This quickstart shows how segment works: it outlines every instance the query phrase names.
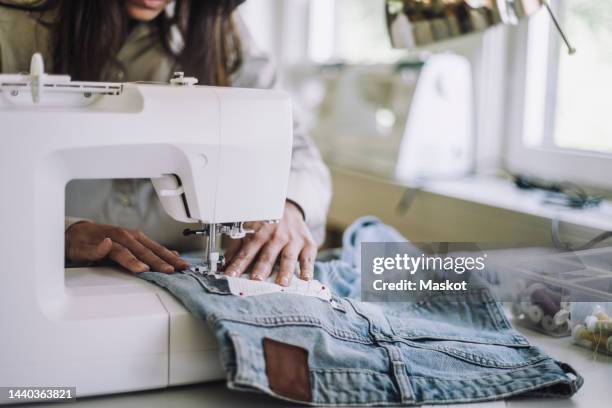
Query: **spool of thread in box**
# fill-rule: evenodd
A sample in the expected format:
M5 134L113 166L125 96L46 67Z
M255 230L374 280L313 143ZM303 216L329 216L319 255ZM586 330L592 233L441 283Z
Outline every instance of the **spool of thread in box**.
M591 341L583 338L583 334L586 329L583 324L577 324L572 330L572 337L575 343L581 346L586 347L590 347L591 343Z
M612 337L609 337L595 334L588 331L584 325L578 324L572 331L572 336L575 342L580 345L589 347L593 347L599 350L606 350L610 351L610 347Z
M548 333L556 333L560 334L568 331L569 325L569 311L561 310L554 315L556 316L544 315L540 323L543 329Z
M596 317L597 317L598 320L607 321L612 320L612 318L607 314L602 306L598 304L593 307L593 311L592 315Z
M612 320L600 320L597 316L591 315L586 318L584 323L588 331L595 334L608 336L612 334Z
M523 312L521 313L527 314L529 313L529 309L532 305L532 303L530 301L526 300L521 300L517 303L519 304L519 309Z
M545 315L554 316L561 308L560 304L561 296L548 290L544 286L538 287L531 291L531 296L530 296L532 303L533 303L541 307Z
M538 283L534 283L527 288L526 292L531 302L527 314L534 325L539 323L543 330L548 333L560 333L568 329L569 311L561 308L561 294L550 290L542 284Z
M570 312L564 309L559 310L554 316L545 314L541 307L534 304L522 302L521 306L514 304L512 310L514 317L521 318L526 315L529 320L532 324L540 324L545 331L549 332L566 330L568 327Z
M562 308L554 315L553 320L554 324L558 326L561 326L568 323L570 319L570 312L566 308Z
M553 319L554 318L549 315L544 315L540 323L542 327L547 333L551 333L556 331L557 329L558 331L559 326L555 324Z
M540 322L544 316L544 313L541 307L537 305L533 304L531 304L527 310L527 314L532 323L536 324L540 323Z

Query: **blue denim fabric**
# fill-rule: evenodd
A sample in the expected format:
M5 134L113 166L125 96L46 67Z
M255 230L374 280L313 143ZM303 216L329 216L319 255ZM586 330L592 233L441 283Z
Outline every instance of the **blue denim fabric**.
M441 293L416 302L396 303L365 303L349 298L359 293L359 244L366 241L390 241L403 238L395 231L372 218L359 220L346 231L341 259L316 264L315 277L331 287L337 293L329 303L317 298L279 293L244 298L230 294L227 280L186 272L171 275L153 272L138 275L167 288L194 314L207 321L218 339L229 387L238 390L260 391L279 398L296 400L272 390L266 371L266 358L262 345L265 338L301 348L307 352L310 398L299 402L315 405L388 405L475 402L519 396L532 397L570 397L580 388L583 379L570 367L554 360L535 347L511 327L500 305L486 288L473 290L466 294Z
M361 242L406 242L405 238L393 228L382 223L375 217L369 216L361 218L355 222L344 232L342 249L336 259L330 259L324 262L316 262L314 278L329 286L333 292L340 296L354 299L359 297L361 282L360 276L361 266Z

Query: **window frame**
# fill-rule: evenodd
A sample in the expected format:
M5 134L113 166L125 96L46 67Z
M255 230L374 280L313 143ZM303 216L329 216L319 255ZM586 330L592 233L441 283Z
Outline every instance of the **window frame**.
M506 117L505 134L505 166L510 172L528 174L553 180L574 182L582 185L612 190L612 154L583 150L555 147L550 144L542 146L529 146L524 143L525 129L525 100L528 65L528 43L530 29L534 29L534 21L529 20L523 22L508 35L508 58L509 64ZM561 51L559 34L554 29L554 25L550 24L548 46L547 68L544 111L543 136L545 141L550 141L554 134L554 123L558 64L550 61L558 60ZM554 3L553 11L562 19L567 0L560 0ZM540 13L547 13L544 9Z

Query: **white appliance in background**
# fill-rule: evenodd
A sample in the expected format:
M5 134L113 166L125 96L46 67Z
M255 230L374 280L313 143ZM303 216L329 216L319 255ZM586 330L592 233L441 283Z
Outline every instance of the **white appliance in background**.
M78 396L148 389L222 378L217 342L209 329L162 288L112 267L64 268L64 216L66 183L74 179L151 178L165 210L178 221L203 224L202 232L214 237L222 233L237 237L249 231L243 229L243 221L277 220L282 217L289 175L293 127L291 102L287 95L278 91L194 86L195 79L178 76L169 84L74 82L65 76L45 75L40 56L34 56L30 75L0 75L0 180L6 188L0 207L2 282L0 286L0 385L16 387L75 386ZM210 238L203 264L213 271L223 258Z
M464 176L472 169L474 148L474 125L472 75L469 62L466 58L456 55L445 54L431 56L425 63L420 73L400 144L395 173L397 180L408 182L414 180L433 178L448 178Z
M294 71L289 74L288 83L297 99L301 99L302 105L318 108L318 116L313 121L313 135L327 162L332 165L348 168L408 183L430 178L447 178L460 177L469 173L473 166L474 108L471 66L465 57L447 53L430 55L425 61L398 65L343 65L323 68L322 73L312 68Z

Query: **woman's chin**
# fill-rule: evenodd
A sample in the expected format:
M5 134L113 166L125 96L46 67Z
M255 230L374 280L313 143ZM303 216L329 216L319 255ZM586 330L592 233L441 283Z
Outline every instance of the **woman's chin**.
M163 11L165 7L169 2L164 0L155 0L149 1L153 4L150 4L147 2L133 0L126 2L126 10L130 18L140 21L150 21L154 19ZM155 7L151 6L155 5Z

